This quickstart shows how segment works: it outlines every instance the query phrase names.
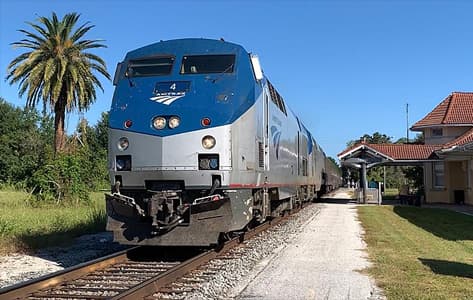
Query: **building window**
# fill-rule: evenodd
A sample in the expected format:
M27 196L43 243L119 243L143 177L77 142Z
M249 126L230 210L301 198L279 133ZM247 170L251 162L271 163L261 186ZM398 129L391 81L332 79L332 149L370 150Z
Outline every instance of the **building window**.
M431 133L432 137L439 137L443 136L443 132L442 128L433 128Z
M436 162L434 163L433 164L433 177L432 175L433 181L433 187L436 188L444 188L444 162Z

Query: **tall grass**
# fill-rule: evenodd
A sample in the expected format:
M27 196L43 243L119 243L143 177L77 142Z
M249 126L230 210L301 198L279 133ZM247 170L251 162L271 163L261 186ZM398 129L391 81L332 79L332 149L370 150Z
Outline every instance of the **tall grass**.
M75 237L83 234L96 232L104 230L106 221L105 208L105 204L103 193L91 193L92 202L88 205L64 205L60 206L52 204L37 205L39 203L30 201L27 193L9 190L6 191L0 191L0 253L5 253L15 251L29 251L44 247L68 243Z

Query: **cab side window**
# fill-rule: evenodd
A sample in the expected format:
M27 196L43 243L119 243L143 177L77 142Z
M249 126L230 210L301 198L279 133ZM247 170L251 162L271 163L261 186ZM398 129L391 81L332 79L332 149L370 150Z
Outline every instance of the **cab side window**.
M286 115L287 115L287 113L284 101L283 99L271 83L268 80L268 85L270 93L271 99L276 106Z

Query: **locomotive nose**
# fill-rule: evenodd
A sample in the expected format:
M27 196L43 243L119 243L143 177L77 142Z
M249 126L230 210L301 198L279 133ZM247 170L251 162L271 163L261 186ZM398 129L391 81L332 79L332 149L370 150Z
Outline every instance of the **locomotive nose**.
M110 165L113 175L122 175L124 186L144 186L146 180L155 180L159 178L183 178L186 186L207 186L212 184L211 175L221 175L232 170L231 155L231 139L232 133L230 125L211 127L195 131L164 136L150 135L115 129L111 129L109 138ZM166 118L166 127L169 126L170 118ZM196 171L203 171L197 176Z

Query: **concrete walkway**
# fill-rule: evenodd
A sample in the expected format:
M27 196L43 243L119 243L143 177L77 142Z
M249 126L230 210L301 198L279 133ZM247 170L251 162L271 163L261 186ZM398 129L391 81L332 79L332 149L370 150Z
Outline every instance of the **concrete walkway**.
M364 242L362 240L362 229L357 219L355 205L348 199L341 204L334 200L329 203L318 204L322 206L320 214L306 225L300 235L296 237L292 244L283 249L274 257L269 259L256 276L239 295L238 299L331 299L383 299L379 290L374 285L373 280L358 271L369 266ZM348 198L349 194L343 195L331 195L339 199L343 197ZM347 192L341 189L340 193Z

